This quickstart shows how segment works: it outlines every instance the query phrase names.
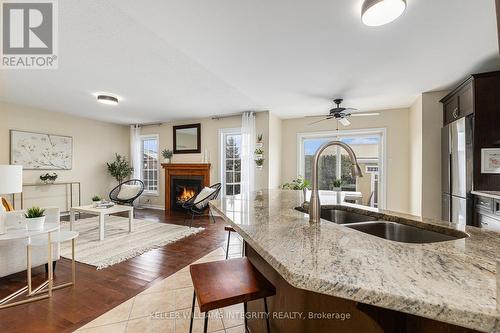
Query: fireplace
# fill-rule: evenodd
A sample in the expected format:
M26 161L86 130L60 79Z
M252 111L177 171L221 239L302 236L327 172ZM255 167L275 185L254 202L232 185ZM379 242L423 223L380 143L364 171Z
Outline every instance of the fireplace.
M165 183L164 187L165 191L165 213L181 210L182 203L191 197L191 194L200 192L204 186L210 186L210 163L163 163L162 166L165 170Z
M170 189L171 193L170 198L170 210L182 210L182 204L200 192L203 186L202 182L204 178L201 176L172 176Z

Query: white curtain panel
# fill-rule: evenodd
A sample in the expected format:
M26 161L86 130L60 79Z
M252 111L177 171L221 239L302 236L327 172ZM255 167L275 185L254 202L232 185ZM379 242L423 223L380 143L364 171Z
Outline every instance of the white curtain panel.
M242 116L242 127L241 131L242 135L241 146L241 195L248 198L250 193L254 188L254 172L255 168L254 161L254 155L256 135L255 122L255 112L244 112Z
M134 169L133 174L133 179L141 179L141 148L140 129L140 125L130 125L130 143L131 145L130 150L130 154L131 164Z

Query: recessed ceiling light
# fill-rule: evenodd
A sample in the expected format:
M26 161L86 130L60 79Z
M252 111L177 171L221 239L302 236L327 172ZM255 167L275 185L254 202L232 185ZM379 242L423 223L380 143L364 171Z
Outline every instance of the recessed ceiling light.
M101 103L109 105L118 105L118 98L113 96L107 95L97 95L97 100Z
M379 26L390 23L402 15L405 10L407 6L406 0L365 0L362 6L362 20L365 25L370 26Z

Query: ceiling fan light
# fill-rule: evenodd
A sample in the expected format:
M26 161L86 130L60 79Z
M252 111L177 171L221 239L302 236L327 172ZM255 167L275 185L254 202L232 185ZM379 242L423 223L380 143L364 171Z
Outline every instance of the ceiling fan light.
M368 26L379 26L387 24L395 20L404 13L407 6L406 0L365 0L362 6L362 12L361 14L363 23Z

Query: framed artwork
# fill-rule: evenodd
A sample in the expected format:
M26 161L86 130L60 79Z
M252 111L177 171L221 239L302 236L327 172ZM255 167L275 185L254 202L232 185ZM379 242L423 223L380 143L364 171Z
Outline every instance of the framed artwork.
M487 149L481 149L481 173L500 174L500 148L489 148Z
M173 140L174 154L180 154L201 153L201 124L199 123L197 124L191 124L187 125L173 126Z
M73 137L65 136L14 130L10 130L10 164L15 165L22 165L25 170L72 170Z

